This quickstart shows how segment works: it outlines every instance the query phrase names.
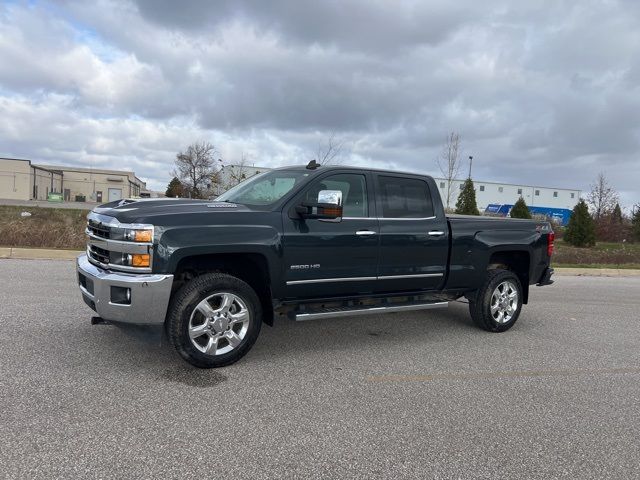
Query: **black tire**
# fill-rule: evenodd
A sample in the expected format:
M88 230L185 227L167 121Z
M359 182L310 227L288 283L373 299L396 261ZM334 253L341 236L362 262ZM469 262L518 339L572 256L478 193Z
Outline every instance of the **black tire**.
M262 312L260 300L254 290L245 282L231 275L220 273L212 273L199 276L185 284L174 296L170 305L166 322L166 327L168 339L181 357L192 365L199 368L214 368L226 366L235 363L249 351L258 337L262 323ZM221 292L230 293L241 299L250 315L246 332L238 345L229 352L216 355L207 354L200 351L193 344L189 334L189 324L191 316L197 305L206 298Z
M517 275L509 270L497 269L493 270L488 270L485 281L474 297L469 303L469 311L474 322L478 327L491 332L503 332L511 328L517 320L521 311L522 305L522 287L519 279ZM506 281L511 282L517 291L517 307L509 320L503 323L496 320L491 312L491 307L492 297L498 286L502 285Z

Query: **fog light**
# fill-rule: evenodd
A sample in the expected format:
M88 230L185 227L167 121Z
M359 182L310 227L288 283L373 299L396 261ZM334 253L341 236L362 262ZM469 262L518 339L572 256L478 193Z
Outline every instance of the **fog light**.
M127 305L131 304L131 289L124 287L111 286L111 303Z
M148 254L132 254L131 257L131 266L136 267L149 267L150 263L150 255Z

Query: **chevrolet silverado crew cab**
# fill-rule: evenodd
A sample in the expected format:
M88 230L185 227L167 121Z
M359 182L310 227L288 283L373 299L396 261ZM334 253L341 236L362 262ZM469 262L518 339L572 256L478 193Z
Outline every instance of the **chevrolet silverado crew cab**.
M248 179L212 201L180 199L124 200L96 207L88 216L86 254L77 259L77 276L83 300L98 316L94 321L164 326L167 338L184 360L200 368L227 366L244 356L256 341L263 323L270 325L279 317L301 320L439 308L461 297L467 297L471 316L476 325L491 332L504 332L513 326L529 296L529 285L550 285L554 234L549 223L542 221L446 215L434 179L416 174L336 166L319 166L314 161L305 167L279 168Z

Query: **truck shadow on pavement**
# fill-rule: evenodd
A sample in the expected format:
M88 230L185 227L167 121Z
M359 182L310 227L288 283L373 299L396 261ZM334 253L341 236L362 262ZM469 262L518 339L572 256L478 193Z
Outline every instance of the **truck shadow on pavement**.
M276 322L273 327L264 326L254 350L272 352L278 355L297 355L312 351L326 351L329 356L333 351L356 350L371 348L379 349L381 344L389 347L405 345L409 343L428 343L440 340L449 335L474 333L478 331L470 319L466 305L458 304L451 306L447 309L422 312L375 314L368 316L349 317L297 322L284 319Z
M379 351L383 349L403 348L410 344L430 344L447 340L456 342L483 333L471 322L466 305L453 302L448 309L426 312L393 313L298 322L285 319L277 319L273 327L264 325L257 341L252 350L237 365L247 367L266 362L274 364L295 362L300 363L305 355L311 353L332 356L338 352ZM156 380L179 383L197 387L211 387L227 380L228 368L213 370L202 370L190 366L180 359L166 339L161 337L161 330L117 325L114 332L113 326L96 326L91 328L104 328L102 335L113 337L110 341L101 343L94 354L133 363L139 368L148 368L155 373ZM138 357L143 357L144 361L140 362Z

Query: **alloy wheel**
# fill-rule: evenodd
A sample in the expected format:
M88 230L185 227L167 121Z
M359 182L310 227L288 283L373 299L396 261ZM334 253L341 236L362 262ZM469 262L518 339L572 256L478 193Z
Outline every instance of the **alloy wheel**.
M196 305L190 317L188 328L189 336L192 343L200 352L212 356L225 354L235 349L241 344L247 333L251 319L251 315L244 301L238 296L232 293L224 292L209 296Z

